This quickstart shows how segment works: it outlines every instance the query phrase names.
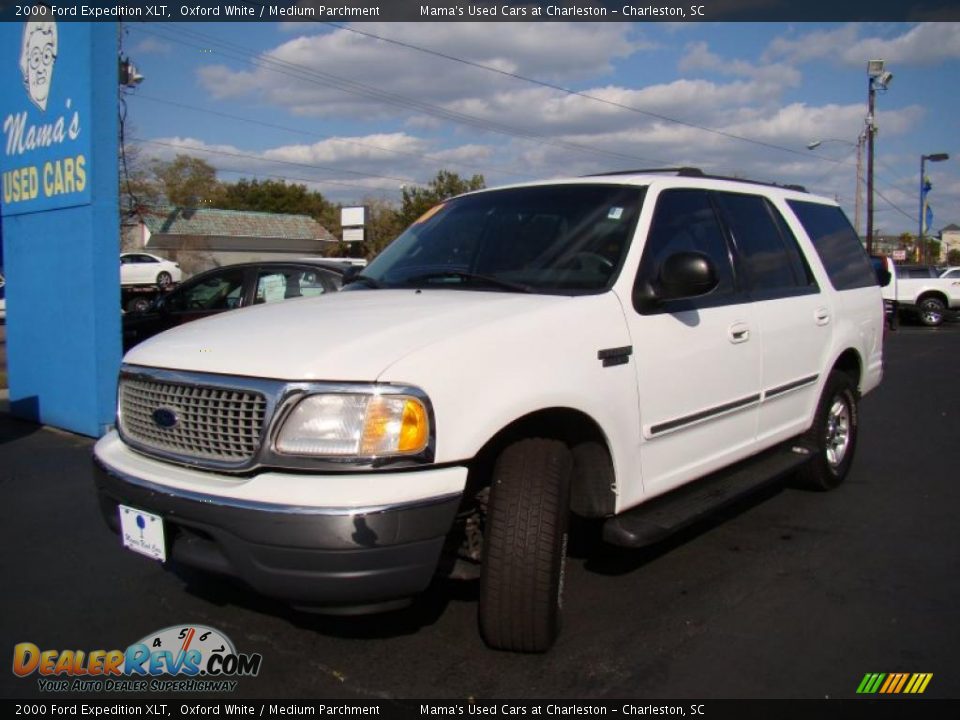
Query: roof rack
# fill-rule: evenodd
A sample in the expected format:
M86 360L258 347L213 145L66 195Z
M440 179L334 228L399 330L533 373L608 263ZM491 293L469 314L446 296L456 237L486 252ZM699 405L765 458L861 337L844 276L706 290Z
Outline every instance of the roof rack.
M676 173L677 176L686 177L705 177L703 171L695 167L682 166L682 167L647 168L639 169L621 170L584 175L583 177L593 177L613 175L648 174L665 173Z
M806 193L807 189L803 185L795 184L781 184L773 182L721 175L706 174L700 168L685 166L680 167L652 168L629 170L622 170L590 174L582 177L595 177L619 175L673 173L680 177L694 177L706 179L723 180L781 188Z

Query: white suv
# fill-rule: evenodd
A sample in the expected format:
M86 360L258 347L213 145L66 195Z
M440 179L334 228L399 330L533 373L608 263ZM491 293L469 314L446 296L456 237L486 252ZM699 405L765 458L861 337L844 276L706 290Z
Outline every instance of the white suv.
M523 651L548 649L557 633L569 515L603 519L605 540L628 547L649 544L768 480L795 471L816 488L839 485L851 467L857 438L859 396L878 386L882 372L883 304L873 269L853 229L835 202L792 188L709 177L693 169L558 180L476 192L450 200L424 214L339 294L247 309L176 328L135 347L125 358L120 380L117 429L96 444L97 482L106 519L132 550L240 578L260 592L331 613L394 608L425 588L436 573L480 577L480 632L492 647Z

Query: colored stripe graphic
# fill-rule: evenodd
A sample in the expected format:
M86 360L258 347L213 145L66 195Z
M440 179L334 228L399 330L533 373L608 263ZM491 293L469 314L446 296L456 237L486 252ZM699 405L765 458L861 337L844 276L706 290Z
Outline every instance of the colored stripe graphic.
M866 673L857 688L856 694L923 694L933 677L933 673Z
M857 694L874 694L879 688L881 683L886 676L886 674L880 673L866 673L857 690Z

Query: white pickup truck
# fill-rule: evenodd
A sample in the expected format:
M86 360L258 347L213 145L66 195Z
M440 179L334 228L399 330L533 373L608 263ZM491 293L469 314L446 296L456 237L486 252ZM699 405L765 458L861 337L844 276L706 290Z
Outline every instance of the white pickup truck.
M933 327L941 325L948 315L949 310L960 310L960 277L941 277L940 271L933 266L915 265L895 265L888 257L874 257L875 266L881 267L890 273L890 282L883 287L882 293L885 303L893 305L898 313L911 314L917 316L922 324Z

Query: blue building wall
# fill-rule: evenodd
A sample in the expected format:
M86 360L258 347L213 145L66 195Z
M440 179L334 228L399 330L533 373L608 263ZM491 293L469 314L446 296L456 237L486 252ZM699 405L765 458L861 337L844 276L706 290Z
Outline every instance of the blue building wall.
M117 24L63 22L55 28L28 28L36 43L54 47L48 97L43 97L42 89L31 94L33 77L24 79L22 60L27 28L24 23L0 23L0 119L3 123L0 168L3 172L2 204L7 308L7 361L11 411L19 416L91 436L101 436L114 421L117 377L121 354L119 270ZM36 141L46 127L51 128L47 145ZM17 131L18 126L37 129L32 143L28 131ZM44 56L33 53L36 67L42 66Z

